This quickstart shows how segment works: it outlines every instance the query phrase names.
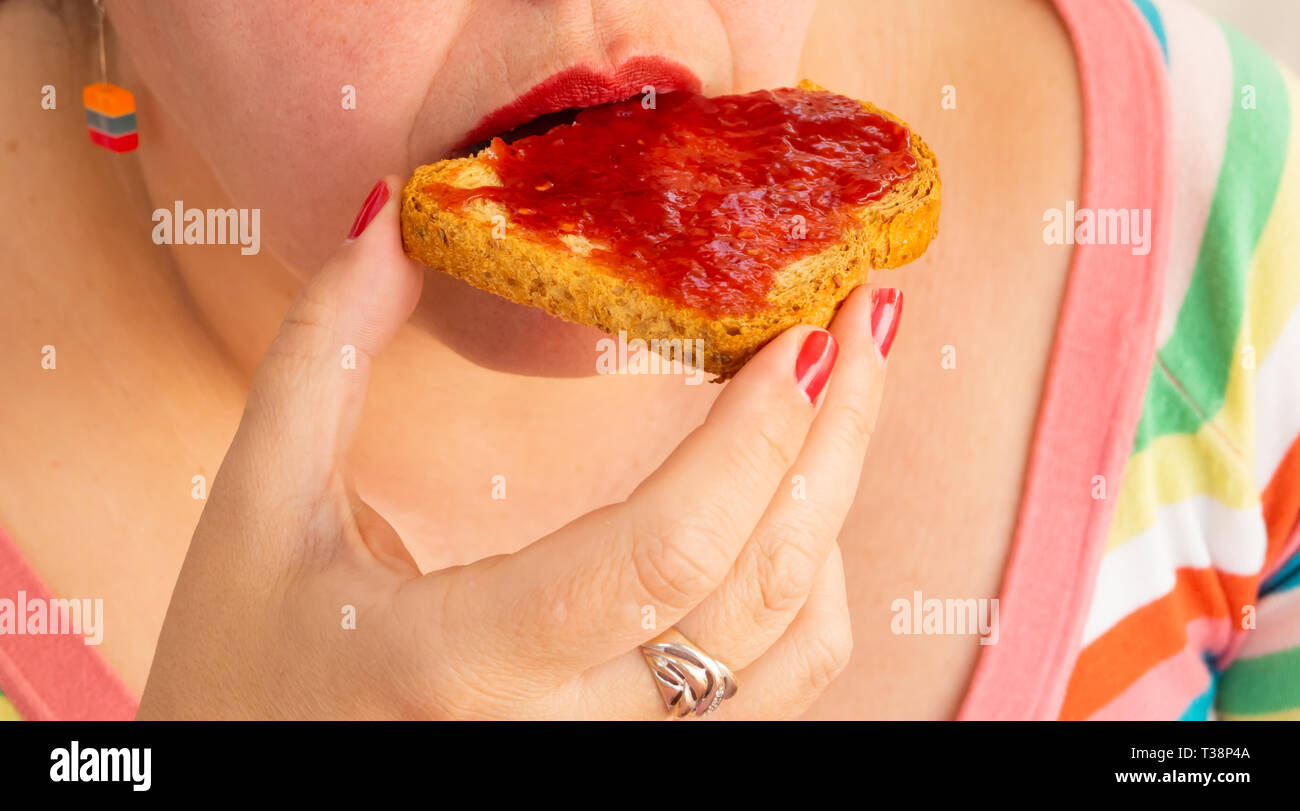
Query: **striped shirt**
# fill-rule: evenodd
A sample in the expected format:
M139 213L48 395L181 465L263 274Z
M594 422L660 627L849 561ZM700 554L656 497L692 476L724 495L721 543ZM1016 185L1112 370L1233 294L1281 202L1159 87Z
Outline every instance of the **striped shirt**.
M1085 275L1089 289L1065 303L1011 562L1004 578L1001 641L983 653L960 717L1094 719L1300 718L1300 208L1300 87L1294 77L1239 33L1174 0L1057 0L1079 56L1088 140L1085 192L1098 207L1125 208L1135 202L1153 209L1154 246L1144 264L1105 248L1078 248L1070 285ZM1076 318L1080 298L1103 301L1086 319ZM1138 372L1130 377L1120 357L1138 358ZM1114 416L1135 413L1132 425Z
M1156 337L1157 350L1133 447L1127 463L1060 718L1300 718L1300 536L1296 531L1300 500L1300 229L1300 86L1294 77L1236 31L1176 2L1139 0L1140 10L1167 65L1177 171L1172 240Z

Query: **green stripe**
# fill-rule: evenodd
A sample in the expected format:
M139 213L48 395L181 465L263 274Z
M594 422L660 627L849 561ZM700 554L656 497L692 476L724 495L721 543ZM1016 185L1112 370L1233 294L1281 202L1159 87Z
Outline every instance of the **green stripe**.
M1293 648L1262 656L1237 660L1222 674L1217 705L1218 711L1231 714L1256 714L1276 712L1300 707L1300 648Z
M1276 197L1285 163L1290 132L1290 102L1282 74L1270 56L1233 29L1223 26L1233 65L1234 82L1225 152L1196 264L1171 337L1159 351L1159 357L1203 414L1212 419L1222 408L1238 335L1242 326L1248 268ZM1137 452L1156 436L1177 433L1193 433L1200 427L1201 419L1170 403L1183 397L1157 368L1147 395L1147 407L1152 407L1156 423L1138 437ZM1248 85L1255 87L1255 109L1242 108L1242 89Z
M1157 365L1153 370L1146 390L1142 413L1138 423L1133 452L1137 453L1147 448L1151 441L1160 436L1178 433L1195 434L1201 424L1201 416L1193 409L1164 372Z

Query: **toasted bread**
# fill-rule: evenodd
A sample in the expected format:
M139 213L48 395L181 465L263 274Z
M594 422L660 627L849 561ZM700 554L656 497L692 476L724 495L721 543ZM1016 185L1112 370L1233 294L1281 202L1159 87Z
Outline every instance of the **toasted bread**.
M536 306L562 319L645 340L704 339L703 368L721 381L733 376L758 349L785 329L801 322L825 327L850 291L865 281L871 268L893 268L922 256L937 232L940 203L940 182L935 155L914 131L909 140L917 168L874 201L850 213L859 227L845 227L838 242L817 253L791 262L774 274L765 309L751 313L710 315L660 296L588 259L592 245L581 235L565 235L562 247L528 238L528 234L494 233L494 224L510 214L500 202L479 198L456 210L443 209L425 189L435 182L462 189L502 185L493 167L479 155L418 167L404 189L401 213L402 234L406 252L421 263L516 302ZM900 119L863 101L862 108L907 126ZM820 86L804 80L799 89L824 90Z

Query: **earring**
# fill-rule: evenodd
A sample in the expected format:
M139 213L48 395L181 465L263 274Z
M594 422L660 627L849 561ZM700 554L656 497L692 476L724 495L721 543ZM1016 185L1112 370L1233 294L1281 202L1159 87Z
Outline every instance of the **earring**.
M135 150L138 146L138 138L134 96L130 91L107 82L104 28L104 11L102 0L93 0L98 16L98 27L100 70L101 81L86 86L83 90L83 102L85 106L89 136L93 143L119 153Z

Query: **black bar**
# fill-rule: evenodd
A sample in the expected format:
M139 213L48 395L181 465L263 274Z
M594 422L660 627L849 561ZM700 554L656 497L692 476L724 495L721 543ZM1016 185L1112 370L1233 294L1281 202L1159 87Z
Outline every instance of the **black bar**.
M517 792L540 803L565 802L564 796L581 796L594 803L620 805L638 792L687 788L742 795L753 790L807 792L809 803L839 795L856 806L884 798L880 788L906 789L919 801L946 795L987 801L1022 797L1054 804L1078 794L1175 796L1190 792L1237 796L1294 792L1297 724L1030 723L738 723L682 722L659 724L517 723L464 724L350 723L54 723L0 724L0 793L29 789L44 797L213 799L243 799L278 795L336 800L345 795L417 799L438 806L467 791L485 801ZM74 740L82 770L128 762L116 750L106 759L102 750L136 749L139 772L149 751L148 790L135 791L130 774L115 782L53 781L51 769L70 764ZM1211 785L1191 781L1192 774L1211 774Z

